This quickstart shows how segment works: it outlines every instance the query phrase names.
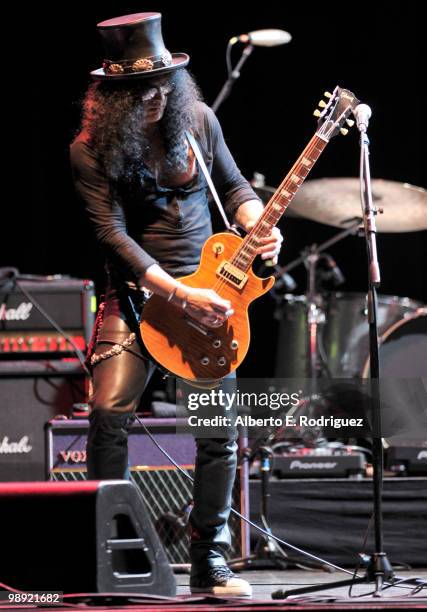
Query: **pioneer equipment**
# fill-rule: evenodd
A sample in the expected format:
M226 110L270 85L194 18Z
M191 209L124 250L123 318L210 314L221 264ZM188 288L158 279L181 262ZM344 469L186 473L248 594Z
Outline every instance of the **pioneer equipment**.
M45 276L42 280L12 280L0 287L0 359L26 359L44 357L56 358L74 355L74 349L70 342L61 334L52 325L29 298L32 298L71 339L78 349L85 350L90 338L96 311L96 301L94 285L91 280L67 279L58 279L46 280Z
M127 481L111 480L67 483L49 482L0 484L0 537L3 553L0 573L2 581L16 589L31 591L59 591L67 593L143 593L170 596L176 593L175 580L158 537L149 518L143 499L137 488Z
M427 441L406 439L401 438L397 440L387 439L389 446L386 453L386 468L399 475L406 476L423 476L427 475Z
M135 422L130 429L128 442L131 479L141 492L151 519L155 526L170 563L180 565L189 563L189 540L188 518L192 503L192 483L178 469L174 467L156 446L139 423ZM88 427L88 421L84 419L51 420L46 426L47 477L56 481L86 481L86 443ZM156 440L174 459L183 468L193 477L196 447L192 434L177 433L177 418L158 419L144 419L144 423ZM246 523L232 513L229 520L229 525L232 539L231 558L245 556L249 551L249 531ZM244 461L238 470L233 492L233 506L244 516L248 516L248 486L247 465Z
M344 451L332 452L334 451L323 449L310 449L300 449L296 452L292 452L283 454L275 454L273 458L273 474L279 478L300 478L304 477L311 478L317 477L340 478L360 478L365 475L366 467L366 460L363 453L355 451L350 452Z

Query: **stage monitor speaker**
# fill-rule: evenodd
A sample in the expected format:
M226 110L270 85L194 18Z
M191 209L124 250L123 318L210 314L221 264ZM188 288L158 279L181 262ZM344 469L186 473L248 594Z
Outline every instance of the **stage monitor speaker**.
M152 521L155 526L169 561L175 565L184 565L190 563L189 554L190 535L188 521L192 505L192 484L178 469L171 465L161 451L154 445L141 425L136 421L130 429L128 442L130 474L132 480L141 492ZM86 443L88 428L88 420L53 420L46 426L47 475L51 480L72 482L86 480ZM157 442L193 477L196 449L194 437L190 434L176 433L177 421L173 419L144 419L144 423ZM232 541L231 558L249 555L249 529L247 524L235 514L230 514L229 525ZM248 463L244 461L239 466L233 490L233 506L244 516L248 516ZM244 440L240 439L239 444L244 446Z
M0 560L0 582L17 589L31 591L61 591L65 593L102 593L127 592L173 596L176 592L175 579L138 488L129 482L109 480L68 483L53 482L17 483L0 484L0 537L3 553Z
M57 415L63 418L71 415L73 404L85 402L85 377L80 363L75 361L43 361L20 361L0 362L0 482L45 480L45 435L44 430L46 423Z

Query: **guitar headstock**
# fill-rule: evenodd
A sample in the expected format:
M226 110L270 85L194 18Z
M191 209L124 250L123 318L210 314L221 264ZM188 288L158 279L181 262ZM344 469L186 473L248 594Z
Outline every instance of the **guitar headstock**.
M328 141L334 136L340 133L344 135L348 134L348 129L343 126L347 124L350 128L355 122L348 117L360 102L351 91L337 86L332 93L326 92L323 94L329 101L320 100L319 107L324 110L315 109L314 114L318 118L318 129L315 133Z

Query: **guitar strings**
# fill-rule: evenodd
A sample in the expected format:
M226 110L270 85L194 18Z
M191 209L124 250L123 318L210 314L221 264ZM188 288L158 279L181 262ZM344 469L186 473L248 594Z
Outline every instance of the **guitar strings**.
M276 197L274 196L267 205L264 212L251 231L249 238L245 240L229 263L237 264L242 262L238 261L243 253L245 260L248 247L252 249L257 246L257 238L267 236L271 228L259 228L265 221L274 226L278 221L285 211L291 200L288 199L281 193L287 185L289 181L288 177L292 175L296 167L300 165L302 158L313 152L317 148L313 138L293 166L288 174L284 179L276 192ZM276 219L273 209L274 203L279 203L284 209ZM253 255L249 254L252 260L256 257L256 253ZM302 179L305 179L309 172L309 169ZM287 191L295 195L296 191L293 193L289 188ZM248 265L243 262L248 270L251 264ZM315 160L316 161L322 150L320 150Z
M271 231L286 210L297 190L293 193L291 189L286 189L293 196L289 199L282 195L282 191L287 185L294 171L301 163L302 158L306 157L310 158L315 163L324 149L327 143L322 139L318 138L316 133L292 167L267 205L262 214L255 224L250 233L243 241L231 259L230 264L240 268L239 264L244 266L247 271L249 269L257 254L252 252L257 248L258 238L267 236ZM213 290L218 293L224 285L228 285L226 278L221 277L213 286ZM278 202L284 208L280 213L278 218L275 217L273 205ZM297 175L303 180L298 187L299 188L312 169L303 167L304 170L307 169L305 176L300 177L301 172ZM310 155L316 150L317 152L313 160ZM263 226L265 222L269 223L270 227ZM242 256L247 261L247 262L242 261ZM316 145L321 144L320 148Z

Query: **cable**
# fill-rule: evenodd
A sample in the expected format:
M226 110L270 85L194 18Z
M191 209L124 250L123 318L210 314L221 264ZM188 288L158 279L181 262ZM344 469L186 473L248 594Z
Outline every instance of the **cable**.
M344 573L354 576L354 572L352 572L323 559L293 545L283 540L256 524L233 508L231 508L231 512L245 522L266 536L301 554L310 558L323 565L326 565ZM187 471L182 468L157 441L137 414L135 414L135 418L142 427L148 436L155 445L163 454L186 478L192 482L195 480L189 475Z
M358 563L355 568L353 574L352 583L350 584L348 594L349 598L353 597L352 596L352 590L354 586L354 582L357 576L357 572L358 572L361 566L362 555L367 553L359 553L359 559ZM365 551L366 549L367 542L371 528L374 517L374 513L371 513L365 533L362 545L362 551Z
M55 321L38 303L31 295L22 285L17 278L14 281L16 285L19 289L24 295L35 307L40 313L52 326L59 333L67 340L72 347L74 352L78 359L87 377L90 378L91 376L90 372L85 362L85 357L73 340Z

